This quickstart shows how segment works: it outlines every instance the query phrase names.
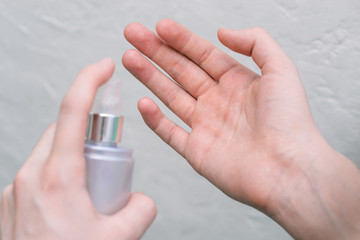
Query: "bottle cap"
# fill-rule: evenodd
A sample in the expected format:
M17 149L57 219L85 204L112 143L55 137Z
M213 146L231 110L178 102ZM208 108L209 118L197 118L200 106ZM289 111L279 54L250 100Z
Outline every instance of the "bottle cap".
M86 140L97 142L108 143L119 143L121 139L123 119L124 117L106 113L90 113L88 119L88 124L87 129Z

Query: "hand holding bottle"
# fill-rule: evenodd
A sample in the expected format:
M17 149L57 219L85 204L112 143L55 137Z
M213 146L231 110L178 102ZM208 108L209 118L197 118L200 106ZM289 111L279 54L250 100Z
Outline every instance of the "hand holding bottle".
M57 123L50 126L41 138L27 161L17 174L13 184L7 187L2 194L0 213L0 239L34 239L38 240L45 239L139 239L154 219L156 214L156 207L151 199L140 193L132 194L128 203L122 210L115 214L110 216L98 214L92 204L86 187L84 151L84 139L88 116L97 88L110 78L114 70L114 62L108 58L100 62L89 66L80 72L64 99L60 111Z
M194 34L176 22L169 20L161 20L156 27L157 35L138 23L130 24L125 30L125 36L129 42L171 76L176 83L163 74L143 56L138 51L130 50L123 55L123 65L156 95L179 117L191 128L191 132L186 131L167 118L152 100L145 98L139 101L138 107L147 125L190 163L195 170L232 198L255 207L267 214L282 225L295 239L345 239L359 234L360 218L360 172L350 161L330 147L321 135L314 124L303 87L296 68L277 43L262 29L235 30L219 29L218 39L227 47L234 51L247 56L251 56L261 71L261 76L244 66L209 42Z

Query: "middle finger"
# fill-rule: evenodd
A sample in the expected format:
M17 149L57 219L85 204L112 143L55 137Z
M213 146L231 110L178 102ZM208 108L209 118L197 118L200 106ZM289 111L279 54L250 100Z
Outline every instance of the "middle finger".
M181 85L195 98L197 98L212 87L216 85L216 82L204 71L193 62L186 57L165 44L162 41L157 35L139 23L132 23L126 27L124 34L126 39L141 52L152 60L163 69L176 81Z

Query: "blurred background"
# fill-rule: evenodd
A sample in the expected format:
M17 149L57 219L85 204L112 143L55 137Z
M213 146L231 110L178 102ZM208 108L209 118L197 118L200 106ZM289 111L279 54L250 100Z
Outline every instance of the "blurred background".
M158 217L142 239L292 239L283 229L269 218L256 210L230 199L199 175L176 153L147 128L137 110L137 101L144 96L154 97L149 91L124 69L121 63L122 54L131 47L122 36L126 24L137 21L154 30L157 21L163 18L172 18L199 35L209 40L253 70L258 71L251 59L233 53L221 45L217 39L216 32L219 27L238 29L254 27L263 27L276 39L297 65L304 84L315 120L321 132L330 144L360 167L360 4L358 0L329 1L297 0L271 0L267 1L253 0L191 0L154 0L150 1L130 0L77 1L71 0L1 0L0 6L0 189L11 183L17 171L26 159L42 133L48 125L56 120L60 103L75 76L82 67L108 56L114 59L117 67L114 78L122 80L122 111L125 119L122 145L134 149L136 164L132 190L141 190L154 199L158 207ZM160 104L165 113L181 124L175 116Z

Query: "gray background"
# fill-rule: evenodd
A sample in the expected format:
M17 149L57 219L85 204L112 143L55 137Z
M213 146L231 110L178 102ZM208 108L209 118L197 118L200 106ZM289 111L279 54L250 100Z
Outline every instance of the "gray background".
M123 37L123 29L129 22L138 21L153 29L157 21L163 18L171 18L178 21L196 33L214 43L252 69L256 69L250 59L232 53L220 45L216 37L216 32L219 27L239 29L258 26L267 29L297 64L305 86L316 123L329 143L360 166L360 123L360 82L358 77L360 69L360 0L331 1L297 0L271 0L267 1L253 0L212 0L175 1L165 0L142 1L138 0L71 1L39 0L0 0L0 189L10 184L16 172L28 156L44 129L55 120L61 100L78 71L84 66L108 56L115 60L117 69L114 77L122 80L123 113L126 118L123 140L123 145L134 148L136 161L133 189L143 191L154 199L158 207L158 217L143 239L292 239L289 235L268 217L251 208L231 200L192 170L189 165L145 126L136 107L137 100L143 96L153 95L121 66L121 57L125 50L131 47ZM172 115L173 120L179 121Z

